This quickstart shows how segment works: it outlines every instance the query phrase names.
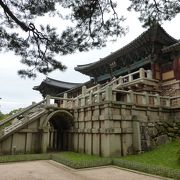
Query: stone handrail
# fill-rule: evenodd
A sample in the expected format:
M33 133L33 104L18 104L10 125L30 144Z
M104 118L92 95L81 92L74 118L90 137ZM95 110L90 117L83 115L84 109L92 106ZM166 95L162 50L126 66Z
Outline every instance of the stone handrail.
M64 93L64 97L59 97L51 96L47 95L46 98L46 106L58 106L58 105L54 103L52 105L50 101L51 99L55 100L58 100L60 103L62 100L62 104L59 104L59 107L64 108L70 108L70 109L74 107L74 105L76 98L67 98L67 93Z
M36 109L36 111L35 111L30 114L26 115L26 116L19 120L18 119L14 122L6 127L5 126L2 130L1 128L0 134L0 138L1 138L5 135L7 135L7 134L12 132L14 130L23 125L32 120L43 113L47 111L43 108L39 108L41 109Z
M130 90L129 91L119 90L113 90L113 93L124 93L126 97L126 101L127 103L131 103L139 105L148 105L159 106L163 106L170 107L171 106L171 98L168 96L161 96L158 94L150 94L146 93L134 92ZM136 102L135 100L135 96L137 96L136 98L138 99L138 98L140 99L141 97L141 103L138 102L138 100ZM172 99L175 99L179 97L177 97L173 97ZM153 102L151 103L150 104L150 99ZM115 98L114 100L116 100Z
M75 98L79 99L84 98L90 95L90 93L100 93L100 92L105 90L107 87L112 86L113 89L116 89L122 85L138 79L147 79L152 80L152 74L151 70L145 70L142 68L139 69L139 70L124 76L121 76L117 78L113 78L110 82L107 82L102 85L98 84L92 87L87 89L86 86L83 86L82 89L82 93ZM67 98L67 94L65 92L64 94L64 98ZM134 79L135 74L136 76Z
M7 123L20 116L21 115L22 115L36 107L44 103L46 100L45 99L39 102L40 103L33 104L22 110L7 118L1 121L0 122L0 126L1 126Z
M20 120L16 122L16 123L4 128L4 135L5 135L16 128L22 125L22 121Z
M125 103L131 103L139 105L159 106L162 106L169 107L172 105L171 100L179 98L178 96L176 97L171 98L167 96L161 96L158 94L151 94L138 92L134 92L131 90L128 91L124 90L112 89L112 86L107 86L104 88L102 88L97 91L93 92L88 93L90 94L84 94L84 96L81 96L73 99L63 98L58 98L65 101L66 101L66 106L62 106L64 107L68 107L67 101L71 102L71 104L69 107L69 108L86 106L89 105L102 102L105 101L120 101L116 99L116 94L119 93L125 98L122 100L121 101Z
M82 93L78 96L74 98L67 98L67 93L64 93L64 98L58 98L52 97L55 99L62 100L63 103L60 105L63 107L68 108L79 107L101 102L106 101L119 101L116 96L116 93L120 93L123 97L124 96L122 101L125 103L135 103L138 105L145 105L160 106L164 106L169 107L172 105L172 101L175 101L178 97L174 98L176 99L171 99L170 97L166 96L161 96L158 94L152 94L137 92L121 90L120 89L121 85L132 82L138 79L145 79L152 80L157 82L157 80L152 79L152 74L151 70L145 70L141 67L139 70L124 76L120 76L119 78L114 78L109 82L106 83L102 85L96 85L90 88L86 89L86 85L82 87Z

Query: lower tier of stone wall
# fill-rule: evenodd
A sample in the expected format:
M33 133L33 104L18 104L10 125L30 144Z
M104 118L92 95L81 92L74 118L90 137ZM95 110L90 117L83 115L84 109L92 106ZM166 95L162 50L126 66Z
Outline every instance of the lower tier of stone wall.
M180 122L180 116L178 113L180 109L174 109L159 107L139 106L128 104L122 104L117 102L113 102L109 103L108 102L94 106L78 108L74 112L74 126L71 132L73 135L73 150L77 152L105 156L124 156L128 154L133 154L138 152L150 150L155 146L166 142L171 139L179 136L180 128L179 124Z
M123 156L149 150L153 148L154 146L165 143L173 138L176 138L180 136L180 108L171 108L156 106L157 107L145 105L138 106L134 104L108 101L94 105L81 107L70 111L58 109L50 109L48 113L23 127L9 135L8 137L0 141L0 154L27 153L34 153L52 151L72 151L94 155L98 155L106 157L113 156Z

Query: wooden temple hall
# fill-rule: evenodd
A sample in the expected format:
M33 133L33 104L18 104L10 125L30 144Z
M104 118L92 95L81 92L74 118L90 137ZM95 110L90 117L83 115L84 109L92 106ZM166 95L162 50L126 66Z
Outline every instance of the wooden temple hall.
M175 39L168 34L159 24L156 24L153 26L127 45L106 57L99 60L99 61L92 63L83 65L79 65L74 69L81 73L89 76L91 80L83 84L79 84L60 81L55 80L48 78L42 82L40 86L34 87L34 90L39 90L44 97L47 95L62 95L63 92L67 91L69 97L74 97L81 93L82 86L91 87L97 84L106 84L114 81L119 89L130 90L137 92L147 92L153 94L157 93L160 95L169 96L171 97L180 95L180 41ZM118 78L118 83L114 80Z
M158 24L155 24L127 45L96 62L75 67L75 70L89 76L90 80L84 83L72 83L46 78L40 85L33 88L41 93L44 98L41 102L33 104L5 120L0 123L0 154L27 153L68 150L78 152L103 156L123 156L152 149L155 146L164 143L180 136L180 41L173 38Z

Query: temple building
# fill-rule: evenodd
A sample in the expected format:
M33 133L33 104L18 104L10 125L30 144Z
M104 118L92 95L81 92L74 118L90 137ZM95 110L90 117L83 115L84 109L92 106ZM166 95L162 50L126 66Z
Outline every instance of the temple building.
M89 76L90 80L84 83L72 83L46 78L40 85L33 88L41 93L44 98L41 102L33 104L14 115L0 122L0 154L32 153L52 151L71 151L107 157L114 156L124 156L130 154L139 153L150 150L158 145L163 144L175 138L180 138L180 41L173 38L157 23L156 23L138 37L128 44L110 55L90 64L76 65L75 70Z
M122 81L125 82L120 88L127 90L132 89L130 90L141 92L145 91L151 93L158 93L161 95L166 95L171 96L180 95L180 42L172 37L157 23L127 45L106 57L103 58L96 62L88 64L82 65L76 65L75 70L90 77L91 83L87 82L88 86L92 86L95 84L103 84L110 81L114 78L122 77L132 73L131 77L130 75L122 79ZM58 95L63 92L69 89L68 93L72 96L72 92L78 92L78 88L85 84L79 84L63 82L59 82L55 80L57 84L54 83L50 85L49 80L52 81L53 80L49 78L42 82L40 86L34 88L35 90L39 90L44 96L48 94ZM145 70L144 74L144 78L149 77L149 79L139 80L139 75L135 72L139 70L141 67ZM49 85L52 86L48 91ZM75 96L79 93L74 93ZM137 79L135 82L131 81Z
M47 95L55 96L61 93L69 90L75 87L78 87L82 85L82 83L73 83L61 81L59 81L48 77L44 80L43 80L39 86L35 86L34 85L33 90L36 90L40 92L45 99L46 94Z

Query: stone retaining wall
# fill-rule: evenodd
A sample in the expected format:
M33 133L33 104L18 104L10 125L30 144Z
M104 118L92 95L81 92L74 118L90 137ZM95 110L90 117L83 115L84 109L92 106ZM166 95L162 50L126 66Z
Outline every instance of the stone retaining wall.
M116 102L105 102L95 106L91 106L78 108L74 110L74 127L71 131L73 134L73 147L74 151L83 153L99 155L104 156L122 156L135 153L142 151L146 151L152 148L156 145L166 142L169 138L179 136L180 128L179 129L180 116L178 115L179 109L178 109L172 113L172 110L167 108L154 107L142 106L137 106L129 104L123 104ZM169 131L164 132L166 126ZM162 129L162 125L165 126Z

